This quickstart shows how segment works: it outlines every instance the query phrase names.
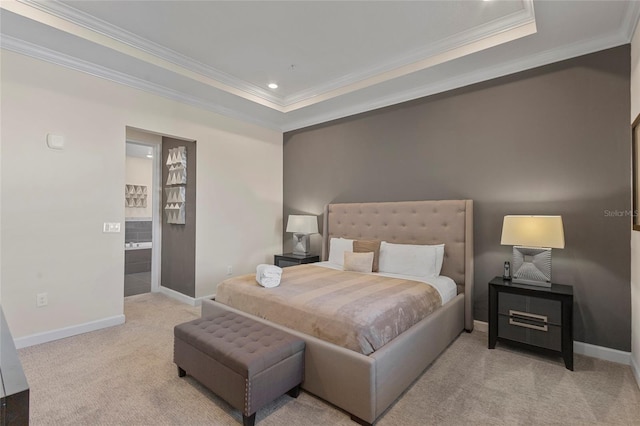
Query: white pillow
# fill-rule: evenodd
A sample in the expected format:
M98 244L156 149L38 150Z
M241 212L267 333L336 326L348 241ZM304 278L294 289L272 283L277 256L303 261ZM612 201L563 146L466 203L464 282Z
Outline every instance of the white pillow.
M430 277L439 275L444 256L444 244L438 245L420 245L398 244L388 243L383 241L380 248L379 271L382 272L406 275L420 277Z
M353 252L353 240L349 239L339 238L331 238L330 243L329 252L329 256L328 261L333 264L340 266L344 265L344 251Z
M434 247L436 250L436 271L438 276L440 275L444 259L444 254L445 244L440 244L438 245L432 245L429 247Z

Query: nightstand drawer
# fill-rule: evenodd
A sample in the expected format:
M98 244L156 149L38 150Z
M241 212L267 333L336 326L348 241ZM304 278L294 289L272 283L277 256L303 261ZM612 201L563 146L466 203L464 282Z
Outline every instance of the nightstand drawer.
M537 319L527 320L526 316L516 314L511 316L499 314L498 318L498 337L504 338L515 341L554 350L560 351L562 347L562 343L561 339L562 335L560 326L546 323Z
M557 300L544 299L540 298L509 293L500 293L498 296L498 314L509 316L511 311L516 311L533 314L540 316L546 317L546 322L555 325L561 325L562 317L561 301Z

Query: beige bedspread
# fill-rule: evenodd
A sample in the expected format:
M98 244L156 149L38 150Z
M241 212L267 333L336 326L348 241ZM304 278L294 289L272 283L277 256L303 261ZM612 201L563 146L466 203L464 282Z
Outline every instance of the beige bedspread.
M264 288L258 285L253 274L236 277L224 281L217 286L216 301L335 344L367 355L380 348L397 336L427 316L442 304L439 292L426 283L375 275L341 271L313 265L300 265L283 269L280 286L273 288Z

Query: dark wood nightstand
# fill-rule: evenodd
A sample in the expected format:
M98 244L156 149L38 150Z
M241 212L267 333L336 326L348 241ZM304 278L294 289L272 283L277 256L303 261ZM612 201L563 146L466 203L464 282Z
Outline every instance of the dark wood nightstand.
M291 253L287 253L280 255L274 255L274 263L276 266L283 267L293 266L295 265L319 262L319 255L311 255L313 254L305 255L299 255Z
M502 341L543 353L560 354L564 361L566 368L573 371L573 287L568 285L554 284L549 288L513 283L500 277L495 277L489 284L489 334L488 345L489 349L494 349L497 341Z

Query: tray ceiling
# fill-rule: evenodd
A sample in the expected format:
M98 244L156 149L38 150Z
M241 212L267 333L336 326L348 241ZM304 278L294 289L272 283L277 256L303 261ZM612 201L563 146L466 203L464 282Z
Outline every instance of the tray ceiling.
M637 1L493 1L349 2L300 1L296 2L248 1L231 2L187 1L1 1L0 20L2 48L23 53L244 120L286 131L392 104L625 43L630 40L640 9ZM268 89L268 83L277 83L278 89Z

